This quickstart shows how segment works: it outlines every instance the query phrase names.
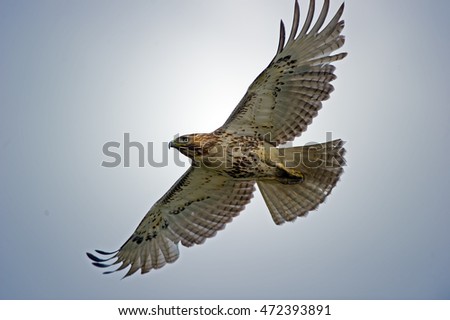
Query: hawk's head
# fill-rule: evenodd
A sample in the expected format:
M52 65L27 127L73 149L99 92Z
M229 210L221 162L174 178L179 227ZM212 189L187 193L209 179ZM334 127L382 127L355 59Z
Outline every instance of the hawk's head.
M195 160L196 157L201 157L206 155L211 147L217 142L217 138L211 134L189 134L178 137L169 143L169 148L173 147L180 151L183 154L190 158Z

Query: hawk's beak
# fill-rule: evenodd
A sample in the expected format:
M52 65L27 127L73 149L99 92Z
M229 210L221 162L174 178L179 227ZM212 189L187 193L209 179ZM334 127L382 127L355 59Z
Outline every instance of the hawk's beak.
M173 141L170 141L168 145L169 150L170 148L174 148L178 149L179 145L178 146L177 142Z

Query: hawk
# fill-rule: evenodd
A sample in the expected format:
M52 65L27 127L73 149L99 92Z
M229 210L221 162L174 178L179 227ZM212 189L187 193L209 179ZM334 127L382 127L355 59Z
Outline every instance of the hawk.
M223 125L212 133L197 133L180 136L168 144L191 159L191 166L167 192L150 209L131 236L117 251L111 252L96 250L97 255L86 253L95 266L103 268L119 265L116 269L103 273L110 273L130 267L124 278L139 270L143 274L177 260L179 256L178 244L188 247L197 244L201 244L208 238L212 237L243 210L250 201L257 184L274 222L278 225L305 215L319 206L330 193L338 181L345 165L343 141L337 140L319 144L288 148L279 146L301 135L322 107L322 101L327 100L334 89L330 82L336 79L332 63L345 57L346 53L332 53L343 46L345 40L343 35L344 21L340 20L344 9L344 3L324 28L329 6L329 0L325 0L317 20L312 25L316 1L311 0L305 22L299 32L299 6L296 0L292 28L289 37L285 42L285 27L281 20L278 48L275 56L266 69L255 79L242 99Z

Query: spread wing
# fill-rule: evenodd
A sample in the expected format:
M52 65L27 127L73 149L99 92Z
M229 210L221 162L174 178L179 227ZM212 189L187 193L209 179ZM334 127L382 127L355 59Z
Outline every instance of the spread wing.
M344 3L327 25L322 30L329 8L329 0L325 0L317 22L311 27L314 13L315 1L311 0L306 20L301 30L297 35L299 24L299 6L296 0L293 25L289 38L286 44L284 26L281 21L280 39L277 52L274 58L267 68L261 73L251 85L243 98L222 127L217 130L243 135L254 134L260 136L277 145L292 140L303 133L321 108L323 100L327 100L334 87L329 83L336 78L334 74L335 68L331 63L344 58L347 53L331 54L344 45L344 38L341 34L344 27L344 21L340 19L344 9Z
M100 255L105 257L100 258L90 253L87 254L95 266L102 267L109 267L121 263L116 270L104 272L109 273L121 270L131 265L125 277L131 275L141 268L141 273L146 273L153 269L159 269L167 263L174 262L179 257L178 242L186 246L203 243L207 238L212 237L244 209L245 205L249 203L254 189L254 181L234 181L207 169L190 167L187 171L171 188L161 199L156 202L143 219L133 234L118 251L113 252L95 251Z

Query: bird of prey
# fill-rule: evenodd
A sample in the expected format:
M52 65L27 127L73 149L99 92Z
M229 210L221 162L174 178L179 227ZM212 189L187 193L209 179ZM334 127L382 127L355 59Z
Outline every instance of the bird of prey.
M296 0L292 28L286 42L284 25L281 20L279 43L275 56L266 69L255 79L242 99L222 126L213 132L183 135L171 141L169 145L191 159L191 166L175 183L150 209L131 236L117 251L111 252L96 250L97 255L86 253L96 267L106 268L117 265L117 269L104 272L110 273L130 267L124 278L139 270L143 274L177 260L179 256L178 243L188 247L197 244L201 244L221 230L238 215L250 201L257 184L274 222L278 225L305 215L319 206L330 193L339 179L345 165L343 141L337 140L319 144L288 148L279 147L301 135L322 107L322 101L327 100L334 88L330 83L335 78L333 62L343 59L347 53L333 53L344 45L343 31L344 22L341 18L344 8L344 3L324 27L329 7L329 0L325 0L317 19L314 23L315 0L311 0L303 27L298 32L300 16L299 6Z

